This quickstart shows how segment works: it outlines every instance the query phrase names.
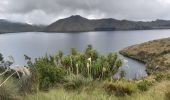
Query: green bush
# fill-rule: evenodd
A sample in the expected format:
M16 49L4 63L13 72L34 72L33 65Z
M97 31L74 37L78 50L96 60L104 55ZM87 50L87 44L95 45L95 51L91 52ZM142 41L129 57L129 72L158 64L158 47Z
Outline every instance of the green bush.
M153 82L146 80L142 80L141 82L137 83L137 86L139 90L143 92L143 91L147 91L153 84Z
M117 96L121 96L130 95L136 92L137 92L137 87L135 83L126 81L118 81L114 83L110 83L105 85L105 89L107 93L112 94L112 93L116 95Z
M56 84L65 82L64 76L65 78L66 74L68 76L70 76L70 74L74 74L76 77L80 75L82 77L91 77L94 79L104 80L105 79L112 78L112 77L122 65L123 64L122 60L118 58L118 54L116 53L111 53L108 55L107 56L99 55L97 51L93 49L91 45L88 45L88 46L84 53L80 52L73 48L71 50L71 54L69 55L64 55L62 51L60 51L55 55L53 56L45 54L47 56L36 59L34 63L31 62L31 58L25 55L25 59L28 60L28 66L30 67L32 75L32 82L38 84L36 85L38 89L45 90L49 89L50 87L54 87ZM80 79L72 78L77 81L70 80L74 85L75 83L75 87L77 87L80 81L80 85L83 80L78 81Z
M62 69L64 68L56 65L55 64L53 58L49 56L50 57L45 56L47 57L37 59L35 63L33 65L34 69L37 74L34 75L38 75L37 78L38 76L39 85L39 89L43 90L47 90L51 87L53 87L57 84L59 83L63 83L64 82L64 78L65 74L66 74L64 69Z
M91 81L92 83L92 78L86 78L80 75L76 75L72 74L66 77L66 83L64 84L64 88L67 90L71 90L78 89L84 86L87 86Z
M41 89L48 89L49 87L53 87L53 86L57 84L55 83L62 83L64 80L64 71L63 73L62 68L57 67L50 65L46 65L44 66L48 68L45 68L41 66L40 70L39 68L38 70L39 74L40 88Z

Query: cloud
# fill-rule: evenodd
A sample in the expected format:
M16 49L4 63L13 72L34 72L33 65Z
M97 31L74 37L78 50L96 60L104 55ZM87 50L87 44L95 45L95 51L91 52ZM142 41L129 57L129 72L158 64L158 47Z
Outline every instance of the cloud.
M0 18L3 18L8 19L13 21L26 22L37 24L49 24L60 18L67 17L71 15L73 15L78 14L88 18L105 18L103 17L110 18L122 19L135 20L145 20L166 19L170 19L170 14L168 13L170 9L170 1L168 0L0 0Z

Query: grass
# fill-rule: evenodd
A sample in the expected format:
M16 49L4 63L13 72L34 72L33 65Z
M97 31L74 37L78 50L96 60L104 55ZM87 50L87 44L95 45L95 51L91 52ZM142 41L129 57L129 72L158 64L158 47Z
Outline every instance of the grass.
M170 62L170 38L167 38L163 39L155 40L147 42L144 43L131 46L128 47L121 50L120 52L121 54L143 62L146 63L147 72L150 74L151 74L158 71L158 72L161 71L169 70Z
M33 95L25 98L24 100L88 100L86 99L93 100L108 100L110 97L108 95L101 93L97 91L95 91L91 94L89 94L85 92L78 93L76 92L68 92L63 89L55 89L57 90L52 90L47 93L43 93L41 92L36 95ZM112 98L114 98L113 96Z
M21 100L20 95L19 97L19 92L17 84L14 80L10 79L11 80L8 80L5 84L0 87L0 100ZM0 83L4 82L3 81L2 77L1 79L0 77Z
M71 74L72 75L68 75L66 78L66 81L68 81L64 84L64 88L67 90L72 90L81 89L81 87L89 85L92 81L93 79L90 77L88 77L86 78L81 75L77 75Z
M168 69L170 61L169 57L170 43L170 38L164 39L143 43L145 44L132 46L129 48L124 49L123 53L127 54L132 57L136 59L141 60L147 63L147 70L151 70L156 72L143 79L127 81L122 78L118 80L110 79L113 74L115 73L122 63L118 58L117 54L111 53L107 56L98 56L97 52L92 50L90 46L89 46L84 55L80 54L73 48L71 55L66 56L62 56L62 52L59 52L56 57L54 56L48 56L37 59L35 63L28 61L32 72L32 77L26 81L23 82L23 88L20 88L14 80L10 80L0 88L0 100L165 100L170 100L170 70ZM123 71L121 76L123 77L125 74ZM89 61L89 55L91 55ZM154 65L158 63L158 66ZM113 69L112 66L116 66ZM2 82L2 79L0 79L0 82ZM33 84L31 83L35 83L35 87ZM155 69L159 71L154 71ZM160 73L160 68L162 69Z
M111 95L115 94L115 96L120 96L131 95L137 92L137 88L136 84L132 81L116 81L118 82L113 82L105 85L105 89L107 93Z
M84 78L81 76L71 76L66 78L71 82L80 86L75 89L69 89L71 90L66 89L63 85L58 87L49 89L49 91L40 91L36 93L20 96L17 86L17 85L14 80L9 80L4 86L0 88L0 100L169 100L170 90L170 81L163 77L164 78L158 81L154 79L158 76L151 77L153 76L150 76L142 80L134 81L117 80L113 80L112 82L105 80L107 81L98 81L100 80L93 81L89 78ZM148 88L144 91L139 91L142 90L138 88L139 82L142 89ZM106 87L111 85L111 91L106 91ZM123 93L123 95L122 95L118 93Z
M157 83L147 91L145 92L137 92L131 95L120 96L116 96L113 94L111 95L106 92L102 87L104 84L105 83L95 83L95 87L94 85L87 86L85 87L80 91L68 91L60 87L61 88L51 89L50 91L46 92L39 92L36 94L30 95L23 97L23 100L164 100L164 99L168 100L170 99L165 99L169 97L169 92L170 88L168 88L170 85L170 81L163 81L159 83Z
M25 99L22 100L89 100L87 99L92 100L104 100L115 99L117 98L113 95L111 96L106 93L102 87L101 83L102 84L104 83L95 82L90 84L89 85L82 88L81 91L74 90L70 91L63 89L65 88L60 87L55 89L51 89L50 91L46 92L38 92L38 93L33 95L29 95L23 98Z

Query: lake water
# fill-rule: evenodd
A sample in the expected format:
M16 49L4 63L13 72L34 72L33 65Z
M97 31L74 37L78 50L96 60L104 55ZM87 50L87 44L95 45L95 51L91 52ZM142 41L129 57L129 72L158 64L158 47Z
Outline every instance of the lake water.
M34 32L18 33L0 34L0 51L4 56L6 59L9 55L13 56L15 60L15 64L17 64L22 65L26 63L24 59L24 54L25 54L33 58L40 57L46 54L46 53L50 54L54 54L57 50L61 50L66 54L70 53L70 48L75 48L80 51L84 50L88 44L92 44L94 48L98 50L101 54L106 54L110 52L116 52L125 47L136 44L144 42L155 39L170 37L170 30L143 30L139 31L119 31L99 32L93 32L73 33L54 33ZM131 59L122 57L124 59L128 60L128 64L124 65L122 69L127 71L126 78L129 79L137 77L141 77L146 75L144 64L141 63Z

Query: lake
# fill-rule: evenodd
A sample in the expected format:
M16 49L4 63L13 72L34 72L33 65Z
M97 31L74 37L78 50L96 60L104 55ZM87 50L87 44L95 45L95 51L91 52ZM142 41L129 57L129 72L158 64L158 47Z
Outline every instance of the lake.
M170 37L170 30L139 30L137 31L118 31L98 32L92 32L72 33L53 33L35 32L15 33L4 34L0 34L0 51L4 56L7 59L8 56L11 55L13 56L15 60L15 64L19 65L23 65L27 63L25 62L24 58L24 54L25 54L33 58L40 57L46 54L46 53L51 54L55 54L58 50L62 50L66 55L70 52L70 48L75 48L80 51L84 50L88 44L92 44L94 48L98 50L98 52L103 53L101 54L106 54L110 52L118 52L119 50L128 46L144 42L151 40L162 38ZM143 64L137 61L127 58L121 57L129 62L123 66L121 70L126 70L126 79L130 79L138 77L146 76L145 68Z

